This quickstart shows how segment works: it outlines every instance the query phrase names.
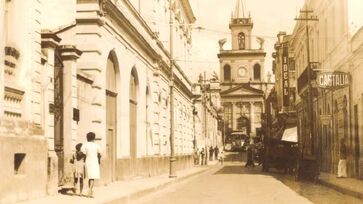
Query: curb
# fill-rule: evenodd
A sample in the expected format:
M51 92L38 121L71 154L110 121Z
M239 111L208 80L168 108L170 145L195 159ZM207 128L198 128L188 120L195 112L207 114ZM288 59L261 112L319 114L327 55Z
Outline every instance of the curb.
M318 181L320 184L333 189L344 194L349 195L355 197L359 199L363 199L363 193L351 190L340 186L323 180L320 180Z
M216 164L212 164L214 165L211 165L207 168L187 175L182 177L177 177L177 178L164 183L158 185L153 187L148 188L132 193L128 195L117 198L114 199L109 201L105 201L105 203L109 204L113 204L128 203L135 200L139 198L150 194L163 189L171 185L181 182L190 178L201 174L211 170L216 166Z

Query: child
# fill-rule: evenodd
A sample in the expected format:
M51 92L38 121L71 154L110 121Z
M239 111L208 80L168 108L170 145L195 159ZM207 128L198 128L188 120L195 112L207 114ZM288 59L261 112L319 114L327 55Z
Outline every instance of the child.
M80 186L79 193L80 197L82 195L84 175L84 170L85 158L86 158L85 154L81 152L82 143L78 143L75 147L76 148L76 152L74 153L72 157L71 162L73 165L74 183L74 187L76 188L78 182L79 180ZM73 192L76 193L75 189L74 190Z

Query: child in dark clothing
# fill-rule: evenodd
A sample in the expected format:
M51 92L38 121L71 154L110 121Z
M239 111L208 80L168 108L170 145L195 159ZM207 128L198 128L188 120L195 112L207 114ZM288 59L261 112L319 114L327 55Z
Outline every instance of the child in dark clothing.
M80 186L79 191L79 195L82 195L83 185L83 181L85 177L84 171L85 165L85 159L86 157L84 153L82 152L81 151L82 143L80 143L75 146L76 150L72 157L71 162L73 165L74 184L75 190L74 188L74 193L76 193L76 189L78 181L79 181Z

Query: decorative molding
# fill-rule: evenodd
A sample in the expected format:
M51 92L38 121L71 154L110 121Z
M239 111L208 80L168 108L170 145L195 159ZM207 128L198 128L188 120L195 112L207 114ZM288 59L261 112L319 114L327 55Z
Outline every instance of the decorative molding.
M41 44L42 48L51 48L55 49L59 44L59 43L61 40L61 38L57 36L58 35L49 30L42 30L41 33Z
M61 57L63 61L72 60L76 60L81 56L82 52L73 45L61 45L59 48L59 50Z
M20 118L22 114L22 107L21 103L23 99L24 95L25 92L22 90L7 86L5 86L4 91L4 113L6 117L16 118Z

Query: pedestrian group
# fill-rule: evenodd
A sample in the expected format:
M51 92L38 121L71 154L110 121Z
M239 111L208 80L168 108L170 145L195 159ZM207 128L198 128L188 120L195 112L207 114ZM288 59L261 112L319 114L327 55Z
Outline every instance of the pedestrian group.
M96 136L94 132L89 132L86 137L87 137L87 142L84 144L80 143L75 146L76 150L72 157L71 161L70 161L73 165L74 187L73 192L76 193L77 186L79 182L79 186L78 195L82 196L83 186L83 182L85 178L88 178L88 192L85 196L93 198L93 191L94 183L96 179L100 179L100 171L101 151L99 145L95 141Z

